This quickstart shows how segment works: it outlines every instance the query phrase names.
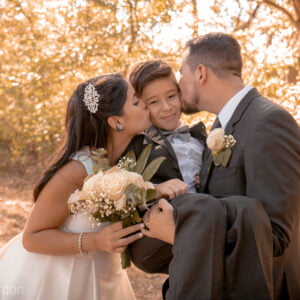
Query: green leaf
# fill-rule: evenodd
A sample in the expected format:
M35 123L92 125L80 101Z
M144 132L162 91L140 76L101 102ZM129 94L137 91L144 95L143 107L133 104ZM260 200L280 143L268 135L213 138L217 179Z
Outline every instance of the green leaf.
M158 157L151 161L142 174L143 178L145 181L149 181L158 169L163 161L167 158L164 157Z
M126 157L133 160L135 163L136 161L136 156L133 150L132 150L128 152L127 152L124 157Z
M152 149L152 145L150 144L148 144L143 150L138 159L136 163L136 166L134 171L139 174L142 174L146 165L150 154Z
M99 148L97 149L92 151L92 152L91 156L94 162L93 171L95 174L99 172L100 170L104 171L109 169L110 168L108 158L107 160L106 154L107 156L107 151L103 148Z
M93 173L96 174L100 171L99 166L95 164L92 168Z
M141 204L144 204L146 200L146 191L144 188L140 188L135 185L135 184L132 183L128 185L125 190L125 194L127 198L127 206L128 204L132 207L136 207Z
M115 214L108 216L101 217L100 213L98 212L97 212L93 214L93 216L97 221L102 222L117 222L121 220L122 220L122 216L118 214Z
M225 152L221 151L217 153L214 157L214 163L216 166L220 166L222 164L224 153Z
M222 162L222 166L226 167L228 165L232 152L231 148L227 148L224 152L224 154Z
M125 228L135 224L133 221L133 217L132 219L131 215L132 214L128 215L122 219L122 224L124 229Z
M150 201L156 198L160 193L155 189L148 189L146 192L146 202Z
M138 211L136 209L133 213L133 217L134 223L135 224L142 222L143 220L139 215Z

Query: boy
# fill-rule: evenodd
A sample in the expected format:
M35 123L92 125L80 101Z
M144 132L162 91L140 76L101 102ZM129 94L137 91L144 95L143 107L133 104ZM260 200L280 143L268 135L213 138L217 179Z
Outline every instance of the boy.
M183 180L188 186L188 192L196 193L195 177L200 170L202 163L202 157L204 146L206 139L206 132L204 124L200 122L191 128L182 125L180 121L181 111L181 107L180 92L173 72L170 66L161 60L152 60L137 64L132 70L129 79L135 90L136 96L145 102L150 112L151 119L153 126L145 132L141 142L140 138L130 147L138 153L141 150L144 144L153 144L153 148L150 156L150 160L162 155L167 158L162 164L150 181L159 185L155 186L159 191L161 186L165 194L169 194L171 198L179 195L183 185ZM172 256L172 247L168 244L156 239L144 237L143 239L130 245L131 257L135 265L144 271L150 273L168 273L168 266Z
M145 132L145 144L153 144L152 158L159 156L164 156L167 158L158 171L152 179L153 183L161 183L174 178L182 179L189 187L188 192L196 192L195 181L195 177L202 165L202 157L206 136L206 132L204 124L200 122L191 128L185 126L180 122L181 108L180 92L173 72L170 66L161 60L152 60L137 64L133 69L130 75L129 79L135 90L137 97L144 101L150 111L151 119L153 126Z

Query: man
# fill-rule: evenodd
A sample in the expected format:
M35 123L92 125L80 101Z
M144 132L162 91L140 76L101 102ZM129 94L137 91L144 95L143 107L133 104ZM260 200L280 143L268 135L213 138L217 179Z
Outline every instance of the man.
M187 113L206 110L219 116L213 127L222 127L227 135L232 135L236 142L231 145L227 161L215 162L209 149L205 148L204 161L201 171L201 190L204 194L175 198L172 202L174 207L175 222L173 218L173 207L163 200L158 204L144 220L148 228L144 233L173 244L173 259L169 267L170 287L167 293L167 299L253 299L299 299L300 291L300 244L299 235L300 199L300 133L296 122L287 111L263 97L253 87L245 86L241 77L242 63L239 45L235 39L228 35L220 33L212 33L193 39L187 43L181 66L181 77L179 84L183 97L183 108Z

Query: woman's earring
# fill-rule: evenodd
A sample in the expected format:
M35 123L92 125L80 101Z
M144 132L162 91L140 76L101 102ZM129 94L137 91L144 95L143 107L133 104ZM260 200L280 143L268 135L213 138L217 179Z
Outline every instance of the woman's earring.
M123 131L125 129L121 126L117 125L116 127L116 131L119 132Z

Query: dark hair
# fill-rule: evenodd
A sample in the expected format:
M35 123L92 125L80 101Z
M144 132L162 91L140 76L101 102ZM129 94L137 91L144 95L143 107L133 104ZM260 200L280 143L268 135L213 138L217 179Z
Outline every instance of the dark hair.
M139 63L133 67L130 73L129 79L138 97L141 97L144 88L151 82L157 79L164 78L172 76L174 77L174 82L176 83L175 77L171 67L165 62L159 59L155 60L151 60Z
M61 147L56 152L49 167L45 170L41 178L37 183L34 189L34 201L36 201L40 193L44 187L54 175L56 171L69 162L72 156L84 146L96 147L106 147L107 143L108 127L107 119L111 116L123 114L123 108L127 97L128 83L120 74L112 73L92 78L78 85L68 102L65 122L66 130L66 137ZM89 83L93 84L100 97L96 113L91 113L83 101L85 88Z
M198 65L202 64L211 69L214 73L216 75L220 77L225 77L228 75L235 75L241 78L242 72L242 61L240 45L238 43L236 39L227 34L221 33L210 33L205 35L194 38L188 41L186 44L187 49L189 49L189 53L187 58L187 62L192 72L196 69Z

